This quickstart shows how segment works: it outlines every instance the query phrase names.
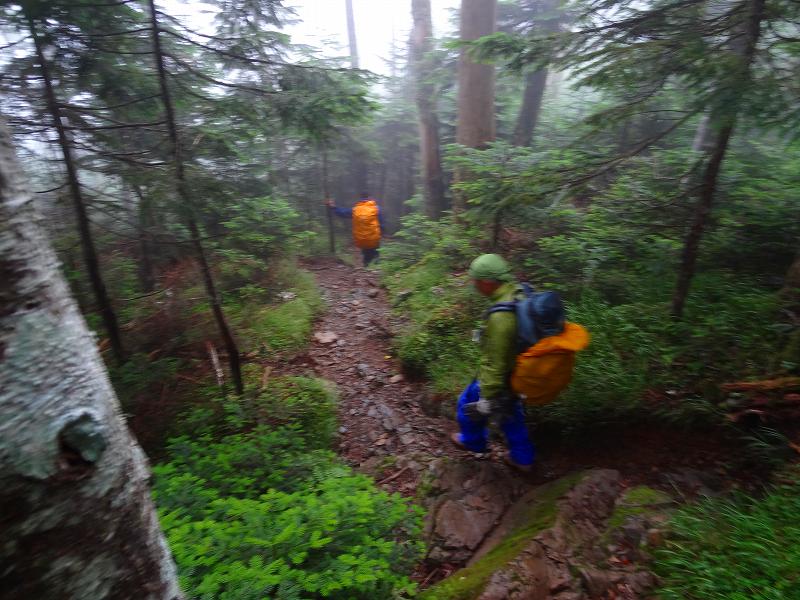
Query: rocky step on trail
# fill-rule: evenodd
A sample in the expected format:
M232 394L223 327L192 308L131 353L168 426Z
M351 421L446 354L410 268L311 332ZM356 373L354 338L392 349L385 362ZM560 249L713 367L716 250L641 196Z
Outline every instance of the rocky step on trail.
M428 598L562 598L639 598L655 581L642 563L648 555L640 548L658 538L658 525L670 500L654 489L644 496L659 498L652 516L644 504L633 511L634 520L617 518L629 492L643 489L640 484L654 482L664 489L680 490L680 494L714 493L724 487L726 479L720 473L726 451L721 442L658 430L637 432L630 440L559 452L557 446L543 449L549 472L524 477L503 464L503 444L493 444L493 451L477 456L455 448L447 439L456 426L450 405L439 412L429 398L423 384L404 377L398 360L392 356L391 339L403 326L402 318L392 314L375 272L324 258L305 265L315 275L329 308L317 322L309 350L277 368L282 374L312 375L335 382L339 391L339 454L353 467L374 477L382 488L411 497L425 507L428 555L416 574ZM684 450L676 454L675 443Z

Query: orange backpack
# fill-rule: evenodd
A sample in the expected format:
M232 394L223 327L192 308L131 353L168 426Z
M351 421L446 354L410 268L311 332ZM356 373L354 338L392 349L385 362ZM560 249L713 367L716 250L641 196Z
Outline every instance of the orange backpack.
M575 353L587 347L589 342L589 335L585 328L575 323L565 322L563 333L543 338L526 350L517 355L515 367L511 375L510 380L512 390L519 395L526 404L539 406L552 402L571 380L575 361Z
M380 245L381 233L378 217L379 210L375 200L370 199L356 203L352 210L352 228L354 241L357 247L364 249L375 249Z
M589 333L580 325L567 321L564 305L559 295L554 292L535 292L529 283L521 283L520 290L513 301L499 302L488 309L487 316L496 312L511 312L515 315L517 328L517 349L516 364L510 376L510 387L528 405L543 405L552 402L565 387L570 383L575 362L575 353L587 347L590 339Z

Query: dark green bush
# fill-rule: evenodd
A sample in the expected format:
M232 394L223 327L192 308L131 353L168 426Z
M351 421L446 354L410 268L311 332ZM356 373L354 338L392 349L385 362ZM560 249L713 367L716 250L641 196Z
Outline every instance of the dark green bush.
M260 350L266 357L297 352L305 347L310 335L314 319L325 306L313 276L289 261L278 265L268 279L260 283L250 283L225 296L225 309L236 329L239 339L243 340L242 351Z
M121 403L126 407L138 397L156 384L173 380L182 363L180 359L170 357L151 359L145 354L137 353L130 356L127 362L121 365L112 366L109 370L110 377Z

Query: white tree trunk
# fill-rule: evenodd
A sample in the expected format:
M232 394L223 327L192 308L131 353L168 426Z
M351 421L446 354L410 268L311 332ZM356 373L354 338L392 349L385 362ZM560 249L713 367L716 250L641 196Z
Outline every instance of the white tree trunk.
M5 125L0 121L0 588L2 597L26 599L171 599L180 597L174 566L159 527L148 486L149 470L146 458L128 431L94 341L58 269L57 260L39 224Z
M351 67L355 69L359 68L359 58L357 44L357 38L355 24L353 5L352 0L346 0L346 12L348 36L349 47L351 60Z

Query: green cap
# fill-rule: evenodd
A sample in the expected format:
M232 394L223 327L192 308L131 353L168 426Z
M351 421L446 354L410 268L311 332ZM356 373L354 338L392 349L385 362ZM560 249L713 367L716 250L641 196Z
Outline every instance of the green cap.
M493 280L506 282L514 280L509 264L500 256L496 254L483 254L475 259L471 264L468 272L471 279Z

